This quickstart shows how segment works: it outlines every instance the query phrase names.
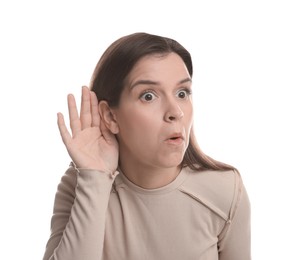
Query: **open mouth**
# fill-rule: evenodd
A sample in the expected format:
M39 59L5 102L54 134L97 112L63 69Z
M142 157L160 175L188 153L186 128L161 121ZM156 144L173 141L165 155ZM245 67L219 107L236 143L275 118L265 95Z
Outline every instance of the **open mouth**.
M182 135L173 135L167 139L167 143L175 145L179 145L182 144L184 139Z

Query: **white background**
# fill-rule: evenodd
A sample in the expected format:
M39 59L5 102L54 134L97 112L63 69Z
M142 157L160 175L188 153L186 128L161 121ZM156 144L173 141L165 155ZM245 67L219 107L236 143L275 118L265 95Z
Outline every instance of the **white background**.
M0 6L0 82L1 86L0 99L1 126L0 131L1 173L0 202L1 212L0 230L1 242L0 259L41 259L48 237L54 197L60 179L70 161L58 133L55 114L59 111L66 113L66 95L71 92L80 98L80 87L89 83L92 72L100 56L107 46L119 37L133 32L144 31L174 38L187 48L193 56L194 79L195 131L204 152L217 159L234 165L240 170L251 200L252 212L252 259L298 259L302 257L304 223L303 202L304 194L303 183L304 127L303 123L304 51L304 10L302 1L287 0L223 1L70 1L21 1L1 1Z

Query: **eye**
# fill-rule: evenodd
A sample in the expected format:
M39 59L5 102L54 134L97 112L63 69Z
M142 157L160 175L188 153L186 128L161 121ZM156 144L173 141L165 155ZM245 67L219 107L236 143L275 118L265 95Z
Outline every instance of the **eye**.
M142 101L146 101L148 102L154 100L156 97L156 95L150 91L148 91L144 93L140 96L140 99L144 100Z
M181 91L180 89L177 93L178 98L183 99L185 99L192 94L190 89L182 89Z

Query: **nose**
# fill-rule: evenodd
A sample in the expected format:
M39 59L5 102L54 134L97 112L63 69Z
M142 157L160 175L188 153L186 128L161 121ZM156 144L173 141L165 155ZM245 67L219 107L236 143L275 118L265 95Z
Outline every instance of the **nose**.
M173 122L181 119L184 115L184 114L181 108L178 104L174 103L170 103L167 108L167 111L165 112L164 119L167 122Z

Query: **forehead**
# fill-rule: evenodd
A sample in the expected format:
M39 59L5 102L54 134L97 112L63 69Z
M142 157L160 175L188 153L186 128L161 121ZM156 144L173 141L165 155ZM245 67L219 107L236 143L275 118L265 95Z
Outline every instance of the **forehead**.
M134 66L130 72L127 78L127 83L128 85L134 81L140 79L160 80L168 78L180 80L182 78L190 77L189 73L185 64L182 59L178 54L174 53L169 53L165 54L155 54L142 57Z

